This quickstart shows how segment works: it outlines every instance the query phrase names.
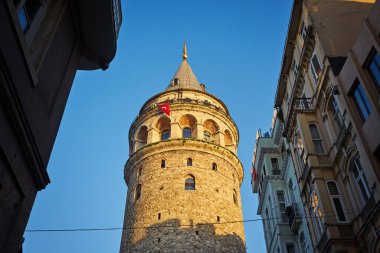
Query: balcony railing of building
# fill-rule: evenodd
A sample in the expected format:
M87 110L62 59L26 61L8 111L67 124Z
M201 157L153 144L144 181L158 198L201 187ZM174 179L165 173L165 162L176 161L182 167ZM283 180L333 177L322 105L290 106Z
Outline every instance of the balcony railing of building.
M318 248L323 252L324 249L326 249L327 244L329 240L328 235L327 237L327 232L325 229L324 232L322 234L322 236L321 236L317 245L317 249Z
M362 210L360 214L361 218L362 216L363 221L365 221L370 217L374 210L376 206L376 202L374 198L373 193L372 193L366 204Z
M292 232L297 232L298 229L302 220L302 215L299 207L297 203L294 203L292 204L286 208L286 212L290 228Z
M315 108L312 102L312 98L294 98L293 100L294 106L294 110L298 112L310 112L314 111Z
M290 132L294 122L297 111L294 110L297 105L297 99L301 98L301 94L303 89L305 80L304 75L307 71L314 48L315 44L315 31L314 27L310 25L307 30L306 36L302 50L299 62L299 67L293 86L290 98L291 104L290 102L290 107L288 110L284 131L284 134L289 137Z
M351 121L347 127L346 126L344 122L342 122L341 126L340 124L339 132L337 138L335 142L335 146L336 146L338 152L340 151L347 138L348 137L352 127Z
M328 244L332 241L337 240L335 239L344 240L354 240L355 236L353 231L352 224L348 223L349 224L343 224L335 223L333 224L326 224L326 225L322 234L322 235L319 240L317 246L320 250L319 252L329 252L327 248ZM338 234L334 233L331 232L335 230L336 231L337 229Z

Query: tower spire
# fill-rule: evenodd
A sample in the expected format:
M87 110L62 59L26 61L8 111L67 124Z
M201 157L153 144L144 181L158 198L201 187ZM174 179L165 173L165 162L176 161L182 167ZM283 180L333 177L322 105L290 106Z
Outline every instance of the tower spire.
M184 41L183 56L182 55L183 60L187 60L188 56L187 57L187 52L186 41Z

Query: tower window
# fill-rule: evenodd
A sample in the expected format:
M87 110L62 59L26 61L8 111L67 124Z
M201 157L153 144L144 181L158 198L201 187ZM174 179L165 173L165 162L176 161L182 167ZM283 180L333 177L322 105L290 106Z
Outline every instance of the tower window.
M208 142L212 141L211 140L211 133L208 131L204 131L204 140Z
M142 188L141 184L138 184L135 191L135 200L136 200L140 199L141 195L141 186Z
M187 161L187 166L192 166L192 158L188 158Z
M192 177L187 178L185 181L185 190L195 190L195 178L191 176Z
M174 85L179 85L180 83L180 79L179 78L175 78L174 81Z
M220 222L220 216L217 216L217 222Z
M142 167L140 167L138 173L139 176L143 175L142 174Z
M212 165L212 169L215 171L217 171L217 164L214 162Z
M161 163L161 168L165 168L166 167L165 160L162 160Z
M187 127L183 129L182 132L183 138L191 138L192 136L191 129L188 127Z
M161 213L158 213L158 220L162 219L161 218Z
M170 130L163 130L161 134L161 139L162 141L166 140L170 138Z
M233 202L237 205L238 204L236 191L234 189L233 191Z

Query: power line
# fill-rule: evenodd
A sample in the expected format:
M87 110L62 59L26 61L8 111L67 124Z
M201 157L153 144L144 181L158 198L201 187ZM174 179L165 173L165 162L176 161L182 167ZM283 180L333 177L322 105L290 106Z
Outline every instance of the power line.
M126 230L145 229L153 229L168 228L189 227L193 227L194 225L190 224L179 224L177 225L167 225L147 226L125 227L119 227L97 228L80 228L58 229L28 229L24 231L27 232L32 233L37 232L81 232L104 231ZM261 218L244 220L236 221L218 222L212 223L199 223L195 225L195 226L205 226L218 225L238 223L244 223L260 221L273 220L282 219L282 217L273 217L271 218ZM353 213L359 211L358 209L350 209L344 214ZM297 216L300 218L307 218L305 219L317 218L313 216ZM333 215L326 215L322 217L339 217L335 214Z

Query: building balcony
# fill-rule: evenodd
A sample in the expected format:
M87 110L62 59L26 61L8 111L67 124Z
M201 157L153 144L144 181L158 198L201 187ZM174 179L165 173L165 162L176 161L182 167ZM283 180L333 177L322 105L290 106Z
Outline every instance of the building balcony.
M121 0L110 0L94 1L85 0L81 1L76 1L79 25L83 41L81 41L83 55L78 69L84 70L107 69L110 63L113 59L116 53L117 40L122 20L121 4Z
M374 210L376 206L376 202L373 195L372 193L366 204L362 210L360 214L361 218L362 216L363 221L365 221L370 217Z
M348 126L347 128L343 121L340 125L339 132L337 138L335 142L335 146L336 146L338 152L340 151L343 145L347 139L351 130L352 126L351 121Z
M294 106L294 110L297 112L310 112L314 111L315 108L313 104L312 103L312 99L310 98L294 98L293 101Z
M295 233L298 229L302 221L300 208L299 207L297 203L293 203L293 204L287 207L286 209L286 213L291 231Z
M315 30L313 26L309 26L307 32L304 44L299 61L299 70L297 73L293 86L291 94L291 105L286 116L286 121L284 131L284 136L289 136L289 135L294 124L296 113L301 111L307 112L314 110L311 103L311 99L307 98L301 98L302 93L305 81L304 74L308 68L315 44ZM304 104L301 103L304 102Z

